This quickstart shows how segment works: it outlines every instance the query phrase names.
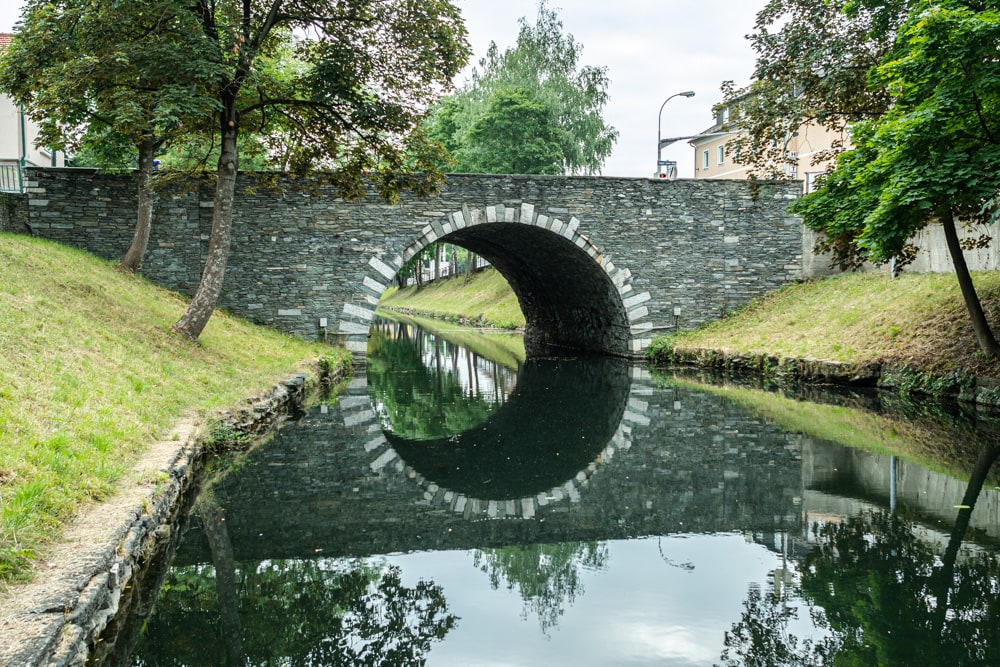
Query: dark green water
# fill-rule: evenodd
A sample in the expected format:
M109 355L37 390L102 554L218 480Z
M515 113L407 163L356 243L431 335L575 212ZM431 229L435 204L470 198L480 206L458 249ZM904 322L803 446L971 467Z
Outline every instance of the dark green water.
M313 408L213 479L196 502L154 604L138 609L145 624L140 640L113 661L137 665L1000 665L1000 492L992 462L1000 452L994 430L978 415L892 412L878 396L824 396L825 406L754 392L732 394L609 359L555 359L517 362L517 353L497 352L494 359L408 326L383 323L373 335L368 370L335 399ZM952 462L936 472L903 457L867 452L843 443L891 444L914 455L950 446ZM800 427L784 429L788 414L799 414Z

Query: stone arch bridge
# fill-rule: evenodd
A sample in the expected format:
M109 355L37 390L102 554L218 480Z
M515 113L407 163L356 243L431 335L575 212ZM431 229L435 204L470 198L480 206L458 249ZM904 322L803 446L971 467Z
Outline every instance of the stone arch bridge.
M796 184L768 185L754 198L744 182L589 177L450 175L436 197L417 198L404 193L397 205L388 205L372 193L357 203L341 200L329 187L275 190L257 185L252 174L241 178L236 199L234 237L221 306L243 317L306 337L337 336L355 353L363 355L367 333L380 297L406 261L430 243L442 241L465 247L487 259L504 275L517 295L527 321L525 340L529 357L568 351L639 356L657 333L695 327L802 276L803 236L800 221L786 212L799 190ZM30 169L22 216L32 234L79 247L108 258L122 257L131 240L135 216L135 176L100 174L84 169ZM192 295L200 279L211 227L212 187L204 186L163 191L155 208L153 231L141 272L154 282Z

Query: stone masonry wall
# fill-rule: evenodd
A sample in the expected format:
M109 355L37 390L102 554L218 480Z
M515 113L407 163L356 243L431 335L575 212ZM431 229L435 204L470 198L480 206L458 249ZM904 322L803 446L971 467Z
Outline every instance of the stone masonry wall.
M221 306L243 317L308 337L322 336L321 317L331 332L362 334L383 291L406 257L434 240L444 240L461 225L465 240L497 248L497 261L506 259L509 271L519 271L516 245L497 245L497 224L509 239L524 238L524 248L534 242L528 231L571 242L551 245L546 266L523 275L519 286L543 294L557 283L588 284L601 272L617 286L629 319L626 325L636 353L658 332L676 327L689 328L713 319L800 276L803 247L799 221L786 213L787 203L796 196L796 184L772 188L755 201L744 183L733 181L668 181L620 178L450 175L439 196L420 200L404 193L398 205L387 205L373 194L358 202L343 201L329 187L313 192L256 188L252 174L240 179L236 201L233 243ZM33 169L28 172L28 223L31 233L82 248L108 258L122 257L131 240L135 214L135 180L133 175L107 175L79 169ZM151 280L190 295L200 279L211 227L212 189L205 184L161 193L155 209L153 230L142 271ZM589 265L594 275L563 275L564 269ZM602 326L601 313L591 314L594 329ZM577 257L585 251L591 258L581 263Z

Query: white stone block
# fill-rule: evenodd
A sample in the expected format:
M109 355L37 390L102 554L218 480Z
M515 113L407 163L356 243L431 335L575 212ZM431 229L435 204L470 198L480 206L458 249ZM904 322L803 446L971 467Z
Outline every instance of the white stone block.
M368 264L384 277L387 281L391 281L396 274L396 270L385 263L376 257L372 257L369 261Z

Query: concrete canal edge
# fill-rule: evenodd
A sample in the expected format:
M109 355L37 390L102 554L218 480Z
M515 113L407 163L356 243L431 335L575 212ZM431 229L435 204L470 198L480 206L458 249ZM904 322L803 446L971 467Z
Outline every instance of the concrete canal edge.
M296 375L236 408L207 419L184 418L161 440L151 444L114 497L88 507L68 525L58 544L53 545L38 565L33 582L12 586L0 594L0 667L67 667L81 665L112 648L104 638L117 634L118 613L135 604L143 574L155 556L165 551L173 536L173 528L195 491L203 465L204 444L209 425L222 423L242 433L260 436L296 411L301 410L320 382L332 379L321 376L325 369L317 367L314 373Z
M946 375L937 375L903 365L893 365L878 363L854 363L750 353L735 353L709 348L686 348L674 347L666 359L658 359L653 365L693 367L725 373L748 375L781 383L853 386L896 390L906 394L948 398L983 406L1000 407L1000 380L957 373Z

